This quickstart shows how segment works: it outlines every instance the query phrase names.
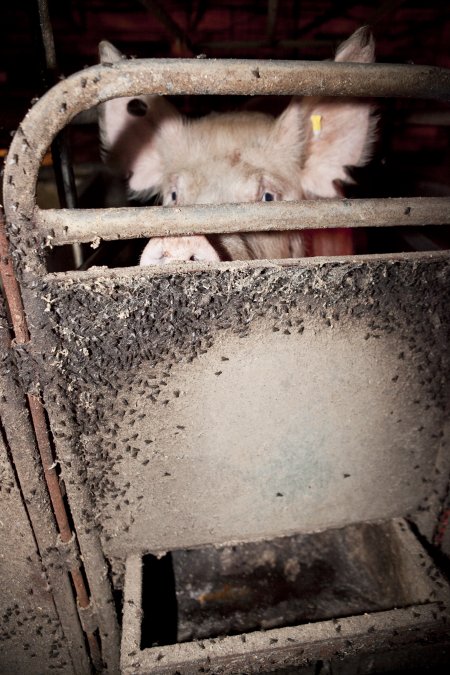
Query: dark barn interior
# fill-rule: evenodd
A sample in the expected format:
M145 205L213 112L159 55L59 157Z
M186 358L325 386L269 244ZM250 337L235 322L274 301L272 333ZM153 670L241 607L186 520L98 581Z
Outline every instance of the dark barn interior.
M1 263L3 299L0 308L0 585L0 673L134 674L253 673L320 675L444 673L450 664L450 466L449 439L450 322L450 6L437 0L371 2L192 0L18 0L0 9L0 158L4 158ZM339 187L342 209L323 227L315 221L305 230L306 256L297 260L233 260L223 255L220 263L173 264L166 269L136 266L149 234L138 229L141 203L128 198L124 179L102 163L96 106L82 104L49 148L39 138L54 137L55 117L78 104L64 88L65 79L78 72L82 89L100 92L112 68L99 64L98 43L107 39L130 59L252 60L254 77L267 61L327 61L357 28L368 25L375 38L377 63L428 66L430 96L376 97L377 139L367 165L349 169L349 183ZM270 95L261 103L244 94L173 94L167 98L189 118L256 105L277 116L291 97ZM393 198L403 198L401 217L379 228L375 211ZM370 224L347 226L344 209L367 199ZM41 97L56 84L64 101L44 111ZM166 232L157 199L145 201L158 226ZM120 207L136 220L120 234ZM62 209L79 210L84 223L65 219ZM108 215L115 233L104 237ZM421 211L420 221L408 223L409 214Z

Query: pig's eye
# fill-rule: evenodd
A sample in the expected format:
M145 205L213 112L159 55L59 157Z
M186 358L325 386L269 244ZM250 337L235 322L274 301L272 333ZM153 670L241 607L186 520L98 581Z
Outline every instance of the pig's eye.
M273 201L275 200L275 196L274 194L269 192L266 192L263 194L262 201L270 202L268 201Z

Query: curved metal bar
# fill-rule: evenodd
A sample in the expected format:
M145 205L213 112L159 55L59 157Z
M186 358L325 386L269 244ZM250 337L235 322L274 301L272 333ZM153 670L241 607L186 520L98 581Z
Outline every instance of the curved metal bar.
M125 61L115 64L94 66L71 76L58 84L43 96L27 114L17 131L11 145L6 164L4 183L5 211L9 222L14 222L18 214L26 219L32 219L38 170L45 152L58 132L78 113L111 98L144 94L224 94L228 95L249 94L356 96L388 97L393 96L438 99L450 99L450 69L426 66L290 61L278 62L245 60L146 59Z

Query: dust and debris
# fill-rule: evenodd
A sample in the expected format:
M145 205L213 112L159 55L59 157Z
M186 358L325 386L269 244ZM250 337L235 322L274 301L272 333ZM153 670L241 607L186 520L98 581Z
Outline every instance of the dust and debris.
M96 270L92 272L48 276L36 284L35 292L45 300L47 325L43 325L41 376L54 432L63 458L62 471L72 455L83 460L97 528L111 545L120 540L125 547L134 545L142 515L148 509L145 476L152 481L155 460L163 467L164 446L156 441L158 429L149 432L147 420L153 407L160 408L161 425L166 418L167 432L180 438L179 458L183 458L183 441L191 431L188 424L176 422L170 432L170 406L187 398L178 381L172 383L172 373L181 365L186 369L227 335L261 339L275 330L279 341L303 340L310 331L333 335L358 328L367 338L367 344L394 336L398 349L398 369L390 375L391 386L407 392L412 374L421 393L420 399L434 425L443 417L447 403L449 363L446 345L449 337L449 261L441 257L425 256L421 259L374 258L299 264L230 264L208 269L178 270ZM221 382L234 358L225 346L220 353L216 381ZM430 437L430 424L424 424L422 444L438 445ZM134 484L134 464L139 463L140 486ZM164 473L168 484L174 477L171 469ZM425 472L430 463L413 462ZM69 472L68 481L79 480Z

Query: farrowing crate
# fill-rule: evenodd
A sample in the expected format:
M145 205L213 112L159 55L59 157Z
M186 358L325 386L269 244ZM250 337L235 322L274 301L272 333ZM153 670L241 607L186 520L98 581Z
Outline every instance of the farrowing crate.
M95 66L61 81L30 110L14 137L5 167L4 211L25 313L16 287L5 284L17 341L7 352L18 362L60 536L66 545L76 540L62 567L70 572L92 660L104 662L107 672L119 672L119 624L113 600L111 568L117 589L126 573L121 668L123 673L260 672L327 662L364 665L389 653L416 654L419 640L429 640L441 661L446 655L437 648L448 643L448 587L409 530L408 520L430 542L448 494L449 252L203 264L194 263L170 268L95 269L86 272L46 273L45 252L51 245L169 234L402 225L450 224L450 199L345 200L177 208L150 207L87 211L41 210L34 203L39 164L54 135L80 111L113 97L139 94L304 94L449 98L450 72L429 67L350 63L179 60L128 61L109 66ZM402 562L402 579L412 592L399 600L403 607L343 618L338 629L332 620L219 639L143 649L141 593L142 555L263 540L379 522ZM26 461L17 476L24 494L29 488L26 460L13 440L13 422L4 423L13 462ZM54 599L59 617L65 611L71 620L63 625L69 642L78 622L73 602ZM86 672L86 663L71 652L73 671ZM54 464L46 430L46 415L57 462ZM68 501L60 492L58 462Z

